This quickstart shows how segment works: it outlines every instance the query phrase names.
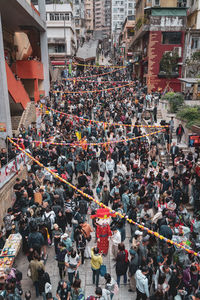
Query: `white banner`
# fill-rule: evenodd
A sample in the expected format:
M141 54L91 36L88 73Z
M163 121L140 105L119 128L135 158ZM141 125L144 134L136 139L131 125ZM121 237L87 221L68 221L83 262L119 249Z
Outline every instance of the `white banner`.
M25 166L29 160L28 156L27 156L23 153L21 153L17 155L16 158L11 161L6 165L4 167L0 168L0 189L15 175L21 170L22 170L23 166Z

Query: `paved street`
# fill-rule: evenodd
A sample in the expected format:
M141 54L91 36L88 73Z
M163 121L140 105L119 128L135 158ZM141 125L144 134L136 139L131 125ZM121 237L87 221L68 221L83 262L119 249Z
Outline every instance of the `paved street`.
M95 287L92 283L92 272L90 263L90 259L86 259L84 265L80 265L79 272L82 283L82 288L84 288L86 297L90 295L95 295ZM55 297L56 294L56 290L59 279L59 275L57 266L57 262L55 261L55 257L54 246L48 248L48 259L46 265L46 270L50 276L53 288L53 293ZM28 259L22 254L24 253L20 252L16 260L16 266L23 272L23 276L22 285L23 291L31 290L32 295L35 295L35 291L33 287L32 280L27 277ZM132 293L128 292L128 285L121 284L118 296L114 296L114 300L121 299L119 300L126 299L130 299L134 300L136 293ZM108 257L104 257L103 260L107 267L107 271L116 279L116 275L115 271L114 262L112 258L111 250L107 256ZM129 250L130 227L128 224L126 227L126 235L127 235L125 243L127 249ZM100 286L104 288L104 278L100 276ZM91 247L94 245L94 233L92 233L93 238L90 243ZM37 299L43 299L41 297ZM90 222L91 225L91 219Z

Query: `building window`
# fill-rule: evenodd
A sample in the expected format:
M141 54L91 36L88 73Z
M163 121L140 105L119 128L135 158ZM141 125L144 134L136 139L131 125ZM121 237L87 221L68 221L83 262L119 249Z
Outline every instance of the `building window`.
M132 15L133 13L132 9L131 11L130 9L128 12L128 15Z
M66 45L64 44L56 44L52 45L49 45L49 53L64 53L65 51L65 49Z
M194 49L199 49L199 39L197 38L192 38L192 43L191 48Z
M90 17L91 17L91 10L87 9L86 12L87 16Z
M186 8L187 6L187 0L178 0L177 5L177 7L181 7Z
M54 13L50 13L50 20L53 21L54 19Z
M154 5L156 6L160 6L160 0L155 0Z
M60 19L60 14L59 13L55 13L54 18L55 21L59 21Z
M70 20L70 16L69 13L65 13L65 20L69 21Z
M162 35L162 44L171 44L176 45L181 44L181 40L182 34L181 32L163 32Z
M65 18L65 17L64 13L60 13L60 20L64 20Z

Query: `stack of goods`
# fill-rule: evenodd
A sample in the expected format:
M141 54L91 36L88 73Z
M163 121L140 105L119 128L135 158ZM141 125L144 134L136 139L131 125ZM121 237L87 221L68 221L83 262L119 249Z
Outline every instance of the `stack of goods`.
M11 234L8 238L0 255L0 278L4 278L4 271L8 268L12 268L13 263L15 258L20 250L22 238L20 234Z

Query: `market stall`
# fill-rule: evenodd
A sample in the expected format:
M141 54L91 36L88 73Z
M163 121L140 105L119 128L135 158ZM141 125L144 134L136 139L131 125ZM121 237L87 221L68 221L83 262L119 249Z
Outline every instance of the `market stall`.
M6 242L3 249L2 250L0 256L0 279L4 278L5 270L8 268L12 268L14 261L19 252L21 246L22 238L20 234L19 233L17 234L11 234L6 241Z

